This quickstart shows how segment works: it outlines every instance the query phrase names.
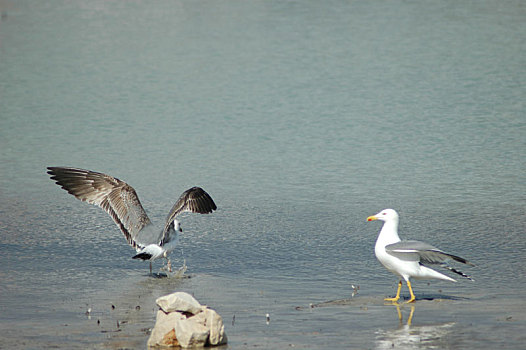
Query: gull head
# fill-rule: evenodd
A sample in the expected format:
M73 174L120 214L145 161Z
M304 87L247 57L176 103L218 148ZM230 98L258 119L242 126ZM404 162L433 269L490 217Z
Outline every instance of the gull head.
M399 217L397 212L395 210L391 209L385 209L380 212L372 216L368 216L367 221L369 221L380 220L385 222L390 221L396 220L397 221Z
M179 221L178 220L174 220L174 229L177 233L178 230L178 232L182 232L182 229Z

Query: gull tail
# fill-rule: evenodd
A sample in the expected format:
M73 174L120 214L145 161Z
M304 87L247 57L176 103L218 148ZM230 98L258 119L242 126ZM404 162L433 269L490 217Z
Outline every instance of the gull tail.
M154 260L162 256L165 251L165 250L158 245L156 244L149 244L138 252L135 256L131 257L134 259L150 260Z
M153 255L145 252L140 252L142 253L137 254L131 258L134 259L139 259L146 260L150 260L152 256Z

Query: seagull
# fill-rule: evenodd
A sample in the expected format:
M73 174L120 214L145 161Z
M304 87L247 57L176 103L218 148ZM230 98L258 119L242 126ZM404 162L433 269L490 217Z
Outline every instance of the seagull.
M399 300L402 283L402 279L406 281L411 297L407 303L415 302L415 296L412 290L410 279L436 279L454 282L457 281L424 265L437 264L470 280L474 280L469 276L447 265L446 261L451 259L472 266L476 266L465 259L445 252L429 244L423 242L410 240L403 241L399 238L398 231L399 215L394 209L386 209L376 214L367 218L367 221L379 220L384 222L383 226L378 236L375 246L375 255L382 265L388 270L400 278L397 293L394 298L387 298L383 300L395 302Z
M205 214L212 213L217 208L211 196L200 187L193 187L183 192L168 214L163 226L154 226L142 206L135 190L125 182L109 175L88 170L70 167L48 167L48 173L55 182L65 190L80 200L100 207L110 215L124 235L127 241L137 252L133 259L150 260L150 275L152 271L152 261L162 257L167 260L167 267L171 272L171 263L168 255L176 246L178 242L178 233L182 231L180 223L175 217L184 212L189 212Z

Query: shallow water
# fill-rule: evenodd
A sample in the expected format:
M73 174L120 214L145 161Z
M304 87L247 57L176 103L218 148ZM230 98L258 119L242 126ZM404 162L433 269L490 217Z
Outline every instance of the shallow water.
M525 241L526 183L524 161L526 126L524 103L526 10L521 1L423 2L166 1L160 2L2 1L0 7L0 242L1 348L144 348L155 319L155 298L176 290L188 292L223 315L230 348L392 348L523 348L526 305L521 298L526 284ZM44 167L55 165L76 166L109 173L133 185L152 220L162 220L181 192L194 185L203 186L220 208L211 215L184 215L181 248L171 253L174 266L188 265L185 279L149 277L148 264L131 259L133 252L104 211L76 200L51 182ZM475 282L414 281L417 304L400 308L382 303L385 296L394 294L397 281L375 260L373 246L381 223L366 223L365 218L389 206L401 214L400 233L403 238L423 240L472 261L478 266L458 268L474 277ZM354 298L352 285L360 287Z

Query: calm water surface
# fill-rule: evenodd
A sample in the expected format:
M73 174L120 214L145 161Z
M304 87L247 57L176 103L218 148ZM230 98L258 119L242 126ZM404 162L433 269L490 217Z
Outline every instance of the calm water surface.
M343 349L404 348L522 348L525 341L526 244L524 240L526 212L525 142L526 8L522 1L328 1L126 1L5 1L0 1L0 199L0 348L144 348L155 319L155 297L175 291L187 291L223 315L231 349L272 348ZM189 266L185 279L148 277L148 264L130 259L134 253L105 212L76 200L51 182L44 167L54 165L75 166L109 173L133 185L153 220L162 220L181 192L196 184L211 193L219 208L213 215L184 215L181 248L172 253L173 264ZM417 304L400 308L383 304L383 297L394 294L397 280L374 259L373 246L381 224L364 222L366 217L390 206L400 212L402 238L423 240L475 262L476 268L463 268L476 279L457 283L414 281ZM352 300L352 285L361 287Z

